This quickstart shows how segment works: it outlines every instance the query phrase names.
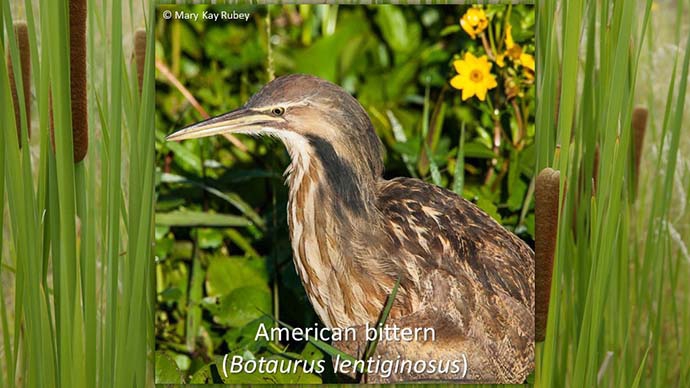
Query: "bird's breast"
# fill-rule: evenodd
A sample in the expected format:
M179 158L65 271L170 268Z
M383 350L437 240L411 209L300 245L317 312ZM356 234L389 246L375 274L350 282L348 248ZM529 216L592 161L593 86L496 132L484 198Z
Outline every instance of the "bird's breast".
M338 219L328 198L338 198L324 194L328 189L320 178L316 169L293 166L293 170L289 179L290 192L287 211L293 257L296 270L301 279L308 297L316 312L325 325L332 327L348 327L375 321L383 306L385 295L376 277L357 269L357 252L351 249L348 236L353 231L345 226L342 219Z

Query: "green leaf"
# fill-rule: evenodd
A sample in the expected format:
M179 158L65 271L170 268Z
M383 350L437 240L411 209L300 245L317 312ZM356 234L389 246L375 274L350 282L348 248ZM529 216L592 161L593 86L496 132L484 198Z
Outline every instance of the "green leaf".
M177 365L171 356L167 352L161 351L156 351L155 362L155 384L179 384L184 383L183 377Z
M167 302L171 302L178 301L182 297L182 293L180 289L176 287L169 287L159 294L163 301Z
M632 388L636 388L639 387L641 380L643 374L645 369L645 365L648 357L650 348L648 347L645 353L638 369L636 373L632 384L631 385Z
M443 36L449 35L460 31L460 25L458 24L454 24L449 26L448 26L441 30L440 35Z
M222 244L223 240L223 233L219 229L213 228L198 228L197 231L197 240L200 247L205 249L216 248Z
M209 185L183 177L179 175L168 173L163 173L161 176L161 183L174 183L187 184L202 188L215 196L224 200L232 205L261 228L265 228L265 224L262 218L253 210L251 206L235 193L224 193L218 189Z
M190 384L207 384L214 383L213 376L211 369L211 367L215 364L211 363L202 367L202 368L196 371L192 376L190 380Z
M265 348L270 343L264 337L255 340L255 337L260 325L263 325L268 328L272 326L273 322L271 318L263 314L260 317L240 327L229 329L222 338L225 341L230 352L233 353L239 350L245 350L256 353Z
M523 180L517 179L514 184L515 185L510 186L509 192L510 194L508 201L506 203L509 209L513 211L516 211L522 208L528 186Z
M463 122L461 127L461 131L457 154L456 158L456 162L454 176L453 191L458 195L462 196L464 185L464 175L465 153L465 123Z
M252 223L245 217L214 213L191 211L176 211L165 213L156 213L155 217L156 225L163 226L188 226L227 227L248 226Z
M496 205L490 200L481 196L477 201L476 205L480 208L495 220L500 223L502 223L502 219L498 212Z
M260 254L256 251L252 245L252 241L248 238L235 229L226 229L225 234L232 242L245 252L245 255L250 257L259 258Z
M164 142L166 147L173 151L176 162L183 168L188 171L194 173L198 176L202 176L202 169L201 160L198 154L188 148L182 143L172 142ZM183 143L185 144L194 144L194 142ZM160 132L157 131L157 137ZM163 142L164 138L159 140Z
M388 296L385 305L377 322L376 327L379 328L383 328L386 323L391 310L400 285L401 275L398 275L396 282L391 292ZM374 341L370 341L367 345L366 350L364 356L364 360L370 359L375 353L378 342L378 334L377 337Z
M324 354L320 349L310 342L308 342L301 353L301 358L305 360L320 360L324 359Z
M267 287L268 281L267 271L264 260L237 258L213 257L208 267L206 278L206 291L208 296L217 296L227 294L238 288L251 286L258 287Z
M338 63L341 52L340 48L343 47L357 36L367 32L362 29L368 24L363 20L363 15L359 12L354 12L343 16L342 20L339 20L338 27L332 35L321 38L312 45L302 50L298 50L294 56L295 66L294 71L311 74L315 75L333 82L337 81L338 75Z
M408 24L403 11L402 7L391 5L382 5L377 7L378 11L375 19L381 30L383 36L387 43L395 52L403 54L408 54L416 50L419 45L421 30L419 25L414 23Z
M202 302L202 306L212 313L214 322L223 326L240 327L262 316L262 311L268 311L272 308L270 290L265 286L261 287L255 286L249 286L235 289L227 295L205 298Z
M410 140L404 143L398 142L393 144L392 147L395 151L401 155L409 158L409 163L416 163L419 152L421 145L418 141Z
M155 249L155 256L162 260L168 257L168 255L173 249L174 244L175 240L169 237L164 237L156 240Z
M526 230L527 228L527 233L534 238L535 234L535 220L534 213L531 213L525 218L524 223Z
M477 158L490 159L496 157L493 151L489 148L482 144L474 142L471 142L464 145L466 146L464 148L466 158Z
M403 64L395 67L389 72L384 75L384 82L386 93L385 97L391 101L400 101L405 98L408 93L409 95L409 89L414 87L413 81L414 83L419 66L419 61L415 59L411 59Z

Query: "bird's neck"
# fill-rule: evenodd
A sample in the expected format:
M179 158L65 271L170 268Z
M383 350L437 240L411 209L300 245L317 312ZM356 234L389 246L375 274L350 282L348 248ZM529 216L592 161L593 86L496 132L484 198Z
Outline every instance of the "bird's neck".
M380 312L386 292L377 281L378 268L366 268L367 276L362 276L364 270L358 260L362 248L362 234L375 235L379 224L375 201L376 197L376 182L355 173L356 169L349 161L341 159L336 151L327 143L320 143L319 139L294 138L291 143L285 142L293 160L287 171L289 188L288 219L295 265L317 314L325 324L331 327L347 327L368 322Z

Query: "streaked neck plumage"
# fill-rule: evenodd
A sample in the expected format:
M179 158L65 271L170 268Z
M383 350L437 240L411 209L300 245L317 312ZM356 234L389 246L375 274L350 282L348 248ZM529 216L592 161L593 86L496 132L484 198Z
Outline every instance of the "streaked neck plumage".
M381 286L385 271L370 264L364 269L358 259L366 245L362 243L362 234L374 235L378 232L380 216L376 208L376 191L378 177L373 174L357 173L358 165L352 161L343 159L331 143L317 136L303 136L293 132L280 137L290 153L292 162L286 171L289 186L288 221L295 265L312 304L322 321L329 327L347 327L372 322L381 310L387 291ZM360 271L366 271L369 276L353 276Z

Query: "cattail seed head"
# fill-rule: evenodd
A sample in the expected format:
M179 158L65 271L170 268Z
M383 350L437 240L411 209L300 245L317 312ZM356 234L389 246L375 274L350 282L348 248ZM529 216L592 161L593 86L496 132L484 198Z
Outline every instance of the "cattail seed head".
M647 108L643 107L636 107L633 112L632 116L633 144L633 156L634 168L633 175L635 192L636 194L637 190L639 179L639 172L642 153L647 126L648 112Z
M555 251L558 225L559 197L559 190L560 172L546 167L536 178L535 201L535 341L543 341L545 337L551 287L554 255Z
M86 52L86 28L87 8L85 0L73 0L69 2L70 14L70 76L72 120L73 133L74 161L76 163L81 161L86 157L88 146L87 89Z
M22 21L14 22L14 30L18 45L21 69L22 80L27 123L28 139L31 135L31 120L30 106L31 102L30 79L31 74L30 53L28 34L28 28L26 22ZM15 115L15 121L20 148L22 144L21 127L21 113L18 94L11 57L8 49L7 58L7 65Z
M146 33L146 29L138 29L134 35L134 58L136 66L139 91L141 92L143 84L146 49L147 40Z

